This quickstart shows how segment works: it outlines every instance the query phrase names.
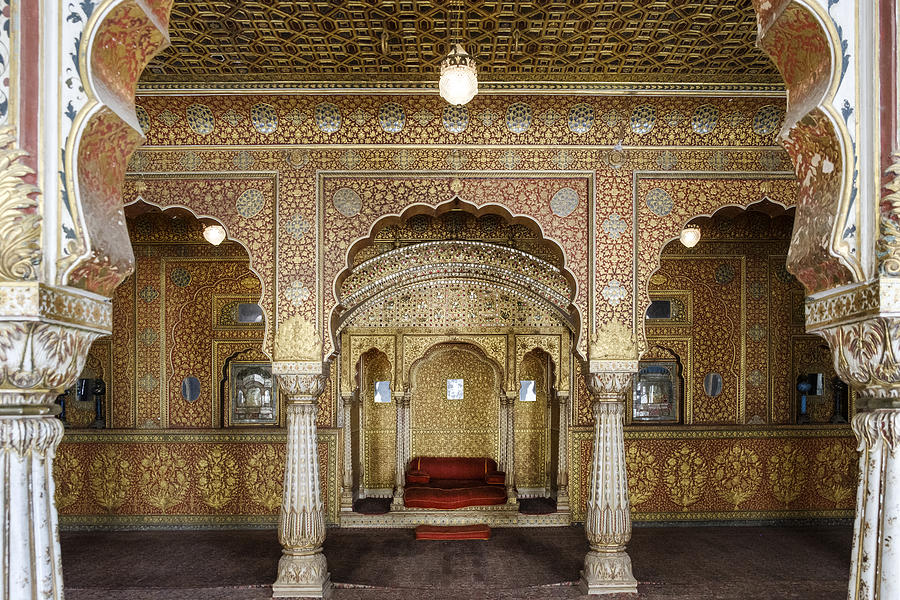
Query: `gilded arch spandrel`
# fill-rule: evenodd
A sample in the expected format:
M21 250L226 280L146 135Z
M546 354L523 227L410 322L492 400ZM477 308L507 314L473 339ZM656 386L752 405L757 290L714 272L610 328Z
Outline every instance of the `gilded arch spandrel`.
M564 341L569 336L567 331L559 333L521 334L515 334L515 357L513 379L514 384L521 379L520 370L524 356L532 350L539 349L547 353L553 360L555 367L555 377L552 383L558 391L568 391L569 387L568 374L568 364L571 359L567 352L568 348Z
M351 329L344 332L344 351L348 353L341 357L342 370L341 387L341 393L352 393L355 380L355 370L363 354L373 349L383 352L390 363L392 376L392 392L397 393L402 393L403 389L398 380L398 375L396 345L396 335L392 333L379 334L355 332Z
M402 335L403 359L402 364L403 384L412 384L412 369L416 362L424 358L435 345L450 343L466 343L476 346L484 355L495 363L500 371L499 376L499 384L503 389L507 380L507 333L498 332L481 334L474 333L468 334L446 334Z

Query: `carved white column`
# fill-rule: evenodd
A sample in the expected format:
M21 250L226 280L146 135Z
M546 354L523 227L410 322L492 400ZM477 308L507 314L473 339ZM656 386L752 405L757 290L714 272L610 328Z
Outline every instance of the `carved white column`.
M397 412L396 421L396 460L395 487L391 510L403 509L404 504L405 471L409 460L409 406L410 398L408 393L396 395L396 408Z
M512 504L517 503L517 493L515 479L515 401L516 397L511 395L505 395L506 415L506 482L508 502Z
M589 386L594 396L593 413L595 421L590 486L588 491L585 527L590 549L586 556L580 582L581 591L590 594L637 593L637 583L632 573L630 558L625 550L631 535L631 521L624 447L624 393L631 381L631 372L604 372L590 374Z
M352 511L353 507L353 471L352 448L352 426L353 394L342 394L341 398L342 404L342 409L343 458L341 501L341 512L347 512Z
M499 445L498 468L502 471L509 473L508 464L508 408L509 410L506 393L501 391L499 398Z
M570 512L570 505L568 487L568 426L569 404L569 392L558 392L557 395L559 415L558 424L558 458L557 487L557 512Z
M282 502L277 533L284 552L279 562L277 579L273 585L273 597L327 597L332 589L323 547L325 536L324 506L321 497L316 428L317 397L323 392L327 379L324 375L279 373L276 362L272 369L276 372L280 388L286 398L287 426L287 449Z

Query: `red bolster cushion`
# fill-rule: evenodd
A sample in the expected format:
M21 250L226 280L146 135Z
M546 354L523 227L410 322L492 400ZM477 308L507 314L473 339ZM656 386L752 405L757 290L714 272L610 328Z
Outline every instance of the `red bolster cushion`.
M407 473L406 478L407 482L412 483L420 483L422 484L430 482L431 478L429 474L425 472L421 471L411 471Z
M505 484L505 473L498 471L494 471L488 473L485 477L486 483L491 484Z

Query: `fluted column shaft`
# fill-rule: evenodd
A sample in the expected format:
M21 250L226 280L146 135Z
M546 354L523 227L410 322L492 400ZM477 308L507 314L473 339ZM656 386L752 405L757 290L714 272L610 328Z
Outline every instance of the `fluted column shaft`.
M568 393L559 392L557 396L559 413L558 446L557 494L557 512L563 512L570 511L568 484L568 431L569 397Z
M506 395L500 399L505 403L506 409L505 413L506 419L506 463L505 467L507 492L508 502L513 503L517 502L517 495L515 479L515 396Z
M858 441L860 475L857 498L857 511L855 519L849 595L849 600L892 600L900 598L900 548L892 540L900 540L900 452L900 409L878 409L856 414L852 421L852 428Z
M341 511L352 511L353 499L353 471L352 448L352 420L353 398L353 394L342 394L342 407L343 455L342 485L341 496Z
M408 393L397 396L396 405L397 412L396 419L396 466L394 495L392 505L393 510L401 509L404 505L405 470L410 458L409 453L409 406L410 398Z
M316 428L317 398L324 390L326 379L323 375L306 375L278 374L279 385L287 399L287 446L282 503L279 517L278 534L283 550L279 563L277 579L273 586L273 597L325 597L330 593L331 583L322 547L325 537L324 506L321 497Z
M588 382L593 395L594 434L590 484L588 493L585 528L590 550L586 556L580 583L583 592L591 594L637 593L637 583L631 571L631 561L625 550L631 535L632 526L628 493L624 441L624 393L631 381L631 373L623 372L592 373Z

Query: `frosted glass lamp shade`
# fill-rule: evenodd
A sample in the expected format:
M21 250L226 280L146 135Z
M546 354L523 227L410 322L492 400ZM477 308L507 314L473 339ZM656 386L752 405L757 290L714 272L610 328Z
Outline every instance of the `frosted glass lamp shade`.
M682 231L679 238L681 242L685 247L692 248L700 241L701 236L701 232L699 228L690 226L686 226Z
M215 246L219 245L226 239L226 231L221 225L207 225L203 231L203 237L210 243Z
M457 43L441 64L441 74L439 84L440 96L452 105L463 105L469 102L477 93L478 89L476 65L474 61L461 46Z

